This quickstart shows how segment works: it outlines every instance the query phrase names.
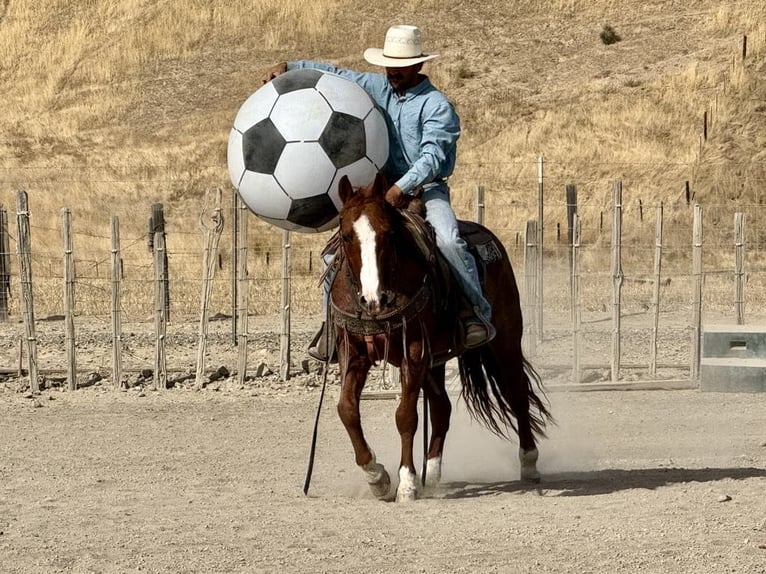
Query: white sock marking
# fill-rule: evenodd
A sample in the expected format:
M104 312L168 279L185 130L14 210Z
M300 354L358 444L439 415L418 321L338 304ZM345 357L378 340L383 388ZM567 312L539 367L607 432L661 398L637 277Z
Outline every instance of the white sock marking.
M360 275L362 294L369 304L377 304L379 300L379 277L376 252L375 232L371 225L367 216L363 215L353 223L353 227L356 233L360 243L362 265Z
M426 487L434 487L438 485L441 479L441 468L442 460L441 455L427 460L426 475Z
M397 502L412 501L416 499L418 487L416 474L410 471L407 467L400 467L399 474L400 483L397 489Z

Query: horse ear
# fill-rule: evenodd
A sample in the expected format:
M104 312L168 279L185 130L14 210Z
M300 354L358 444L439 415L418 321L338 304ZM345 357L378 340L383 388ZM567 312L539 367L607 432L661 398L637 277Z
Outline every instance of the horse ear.
M387 182L385 176L380 172L378 172L375 177L374 183L373 184L373 188L376 192L385 194L388 188Z
M339 196L343 205L353 195L354 191L348 176L344 175L341 179L339 183Z

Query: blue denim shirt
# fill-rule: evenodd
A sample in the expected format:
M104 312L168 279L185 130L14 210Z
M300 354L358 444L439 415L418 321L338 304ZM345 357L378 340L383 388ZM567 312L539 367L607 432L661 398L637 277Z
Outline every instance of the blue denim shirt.
M453 106L446 96L432 85L427 77L400 97L394 91L384 74L359 72L338 68L330 64L303 60L288 63L288 69L313 68L336 74L356 82L367 92L385 113L389 134L389 159L383 171L387 179L400 187L404 193L412 194L415 189L432 182L443 185L446 178L452 174L456 159L456 144L460 134L460 120Z

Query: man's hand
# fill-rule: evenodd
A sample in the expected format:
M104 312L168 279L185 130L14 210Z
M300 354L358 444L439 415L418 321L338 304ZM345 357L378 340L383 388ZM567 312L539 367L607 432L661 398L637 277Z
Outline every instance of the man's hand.
M262 84L266 84L273 79L287 71L287 62L281 62L267 69L261 79Z
M402 190L396 185L392 185L386 192L385 196L385 200L391 205L396 208L400 209L406 207L407 202L407 198L404 194Z

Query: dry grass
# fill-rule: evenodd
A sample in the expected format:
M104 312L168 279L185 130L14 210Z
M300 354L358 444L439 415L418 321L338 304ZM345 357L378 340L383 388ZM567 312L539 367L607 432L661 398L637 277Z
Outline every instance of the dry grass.
M433 80L454 98L464 124L458 168L452 182L456 209L461 216L473 217L473 188L480 183L488 189L488 223L510 247L536 212L537 157L546 157L546 234L553 238L555 224L565 222L563 185L577 183L587 240L597 254L607 240L596 221L609 211L611 180L623 178L627 215L662 201L677 208L669 214L668 242L688 245L690 233L682 191L689 180L696 198L719 219L717 240L726 236L733 210L753 210L752 224L760 224L761 189L766 181L764 89L760 83L766 64L766 4L757 0L734 2L704 0L691 7L672 1L563 0L545 4L531 1L445 4L434 0L414 0L370 6L350 0L261 0L232 4L220 0L49 2L22 0L0 6L0 78L4 96L0 127L0 202L13 210L15 188L29 190L38 270L42 276L60 261L59 210L66 205L74 210L77 249L92 252L80 259L108 261L109 214L121 216L124 242L141 246L151 203L166 203L174 270L193 287L199 273L202 234L196 228L206 188L228 187L224 145L236 108L256 88L259 71L276 60L305 56L363 68L362 48L379 43L386 26L396 21L417 22L425 29L427 48L443 55L427 69ZM254 221L253 248L260 253L278 250L281 233ZM626 242L637 247L652 237L646 226L625 226ZM606 23L619 31L623 41L608 47L598 37ZM144 272L149 258L144 248L128 251L129 263ZM296 251L317 250L322 238L295 237ZM301 296L314 297L315 269L299 286ZM270 291L253 295L277 301L278 283L265 272ZM708 110L711 123L708 141L700 144L702 113ZM50 286L38 296L57 308L57 287ZM626 250L626 257L644 266L645 250ZM741 61L742 35L748 34L748 58ZM222 241L223 261L228 261L229 243ZM189 287L191 310L198 289Z

